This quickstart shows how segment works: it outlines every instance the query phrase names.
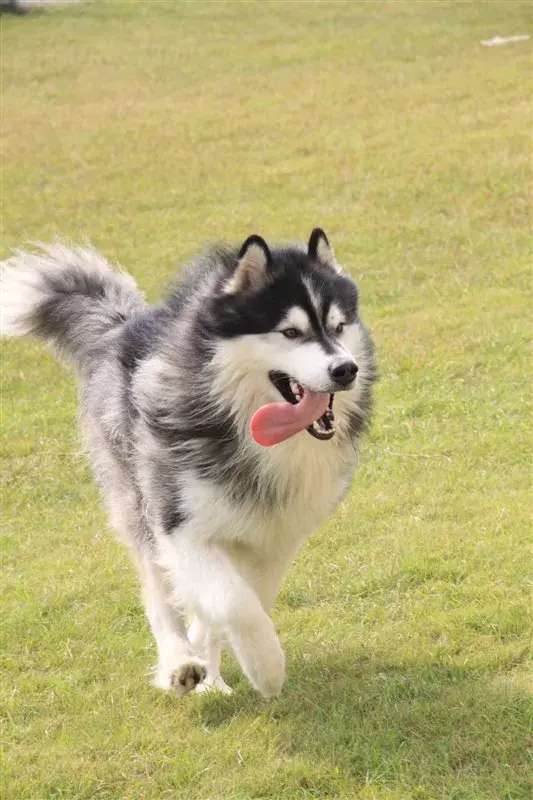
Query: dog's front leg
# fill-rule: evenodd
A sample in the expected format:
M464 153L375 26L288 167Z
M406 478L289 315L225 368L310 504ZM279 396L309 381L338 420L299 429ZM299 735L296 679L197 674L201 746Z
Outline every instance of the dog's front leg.
M164 574L159 566L153 562L151 558L143 556L138 561L143 587L143 594L147 616L156 641L158 653L158 665L154 677L154 684L160 688L167 690L173 689L178 695L183 695L198 687L206 676L206 663L198 657L187 636L184 612L173 605Z
M211 628L218 631L230 644L244 672L255 688L266 697L275 696L280 693L284 679L284 655L272 621L265 611L257 594L241 575L230 557L221 546L198 538L198 532L181 528L161 542L164 563L170 574L177 602L192 610Z

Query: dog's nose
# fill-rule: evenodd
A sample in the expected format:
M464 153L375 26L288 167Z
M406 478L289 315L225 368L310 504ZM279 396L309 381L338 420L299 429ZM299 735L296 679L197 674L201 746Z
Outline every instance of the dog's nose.
M345 361L330 369L331 378L339 385L345 387L352 383L355 378L358 371L358 368L355 362L351 361Z

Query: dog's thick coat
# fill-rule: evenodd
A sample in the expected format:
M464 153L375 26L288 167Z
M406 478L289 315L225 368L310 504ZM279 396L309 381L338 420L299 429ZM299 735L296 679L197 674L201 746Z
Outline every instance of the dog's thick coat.
M279 694L284 678L284 656L269 612L287 567L311 530L333 509L350 485L357 459L357 443L369 416L375 371L372 342L359 318L356 284L339 268L324 232L315 229L306 250L294 246L271 250L259 236L251 236L240 249L217 247L199 259L165 302L147 307L132 278L111 268L94 250L53 245L32 253L19 251L2 266L2 322L4 335L31 334L49 341L76 367L80 381L80 415L94 473L106 502L112 526L130 548L141 575L146 611L158 647L157 685L182 693L214 687L229 692L219 673L220 648L229 643L249 680L265 697ZM322 442L318 423L271 447L262 447L250 436L250 420L260 407L288 400L275 381L281 375L298 394L288 398L295 405L300 392L332 393L336 434ZM195 615L190 628L186 629L186 615Z

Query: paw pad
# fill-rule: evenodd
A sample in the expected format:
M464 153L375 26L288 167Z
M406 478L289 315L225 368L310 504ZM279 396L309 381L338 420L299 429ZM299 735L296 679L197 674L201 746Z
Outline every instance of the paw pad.
M206 675L206 670L204 665L199 662L192 662L181 665L173 671L170 678L171 687L180 695L187 693L194 689L197 685L205 679Z

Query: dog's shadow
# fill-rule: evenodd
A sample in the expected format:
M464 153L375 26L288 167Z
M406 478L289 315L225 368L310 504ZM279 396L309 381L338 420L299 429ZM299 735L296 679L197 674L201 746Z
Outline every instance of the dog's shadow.
M330 774L321 791L334 791L336 779L356 787L369 782L408 790L410 797L462 797L465 783L474 791L463 796L528 797L528 773L527 750L533 742L529 727L532 711L531 698L519 688L499 683L490 672L430 662L399 664L362 660L347 652L337 652L312 663L293 659L289 666L289 678L280 697L267 703L239 682L235 694L230 696L205 695L199 714L200 723L208 728L229 725L235 718L265 716L267 720L275 720L279 733L276 738L279 754L286 759L298 756L318 768L317 774ZM239 674L232 669L231 680Z

